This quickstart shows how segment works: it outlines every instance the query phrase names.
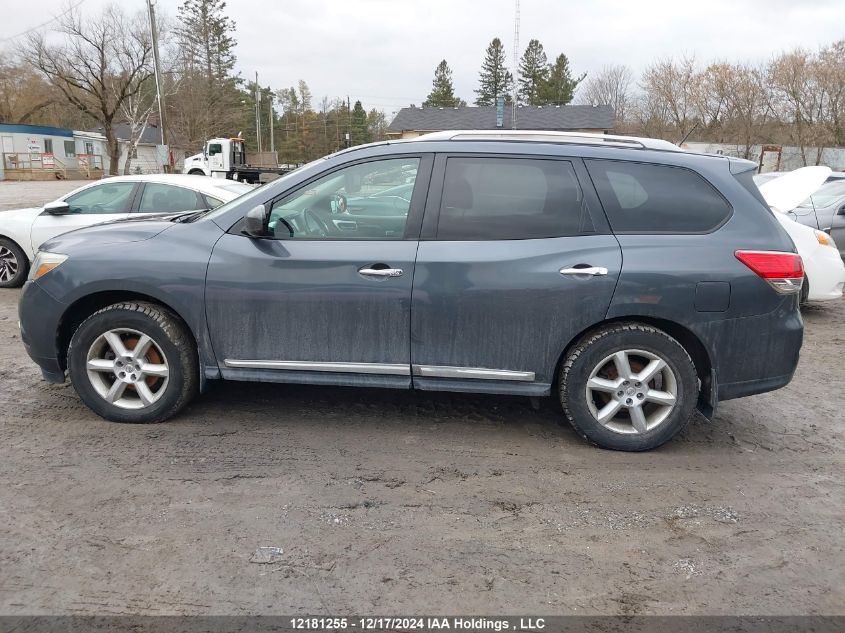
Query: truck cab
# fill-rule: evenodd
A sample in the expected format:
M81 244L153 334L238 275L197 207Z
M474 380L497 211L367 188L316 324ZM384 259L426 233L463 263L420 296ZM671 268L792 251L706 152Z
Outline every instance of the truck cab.
M204 144L203 152L189 157L185 161L183 173L194 175L203 175L221 178L238 179L237 175L245 163L245 146L242 138L236 137L232 138L216 138L210 139Z

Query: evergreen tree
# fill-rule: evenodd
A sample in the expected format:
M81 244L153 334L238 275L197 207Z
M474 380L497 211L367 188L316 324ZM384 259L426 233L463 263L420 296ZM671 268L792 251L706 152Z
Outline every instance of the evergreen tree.
M576 79L572 77L568 59L565 54L560 54L556 59L554 64L549 65L547 78L543 83L540 90L540 105L566 105L573 100L576 87L586 76L586 72Z
M479 88L475 91L478 96L475 101L475 105L484 106L496 105L498 97L504 96L507 103L511 101L510 94L513 88L513 78L506 66L506 60L504 48L500 39L496 37L491 42L487 48L479 78Z
M440 62L435 71L431 92L423 103L423 107L462 107L466 105L464 101L455 96L452 80L452 72L445 59Z
M351 117L350 135L351 145L358 145L366 143L370 141L369 135L369 131L367 123L367 114L362 105L361 100L356 101L352 110Z
M542 105L541 90L548 77L547 57L540 42L536 39L531 39L519 63L518 97L519 103L529 105Z
M199 144L213 136L234 134L241 118L239 105L242 96L239 90L240 78L234 74L235 56L235 23L226 16L226 2L222 0L185 0L178 10L178 22L174 30L179 48L180 64L179 79L180 91L171 101L172 111L171 123L190 144Z

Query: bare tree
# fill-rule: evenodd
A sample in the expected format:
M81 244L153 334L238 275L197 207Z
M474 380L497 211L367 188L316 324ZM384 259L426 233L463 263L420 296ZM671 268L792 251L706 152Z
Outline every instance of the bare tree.
M822 118L826 96L824 89L817 80L813 55L804 49L798 49L778 56L770 63L767 75L767 80L771 88L770 95L770 104L772 109L783 123L791 142L798 146L804 165L808 165L807 148L813 145L817 147L815 163L820 161L824 143L824 133Z
M728 114L724 121L726 136L744 147L743 158L752 159L751 151L753 146L761 137L768 123L770 110L765 68L737 64L731 66L728 72L727 99Z
M696 113L694 109L696 69L694 57L685 57L677 61L671 58L659 60L647 68L641 79L640 86L644 94L638 105L638 118L642 127L664 137L672 133L678 136L684 136L690 129Z
M633 78L632 70L624 65L612 65L603 67L599 72L588 77L579 91L578 96L579 103L590 105L610 105L614 110L617 125L623 124L627 119L631 95L631 86Z
M824 94L826 99L822 115L828 143L834 146L845 147L845 40L840 40L828 46L824 47L819 51L815 65L815 78L819 88Z
M0 121L12 123L19 123L28 122L54 102L56 97L54 89L27 64L23 64L5 54L0 53Z
M107 5L99 16L84 20L77 9L71 10L59 20L57 29L64 37L60 44L50 43L46 34L39 32L31 33L23 48L25 58L54 86L59 90L67 101L102 125L106 137L110 159L109 173L116 175L120 153L119 143L113 127L124 103L138 94L144 84L152 75L152 57L149 30L142 13L129 19L117 5Z

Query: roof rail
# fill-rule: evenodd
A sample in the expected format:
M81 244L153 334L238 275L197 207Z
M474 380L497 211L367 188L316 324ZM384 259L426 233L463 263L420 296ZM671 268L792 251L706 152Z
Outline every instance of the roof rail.
M554 143L565 143L639 149L651 149L673 151L683 151L680 147L668 141L658 139L580 132L569 132L534 130L455 130L429 133L420 136L413 140L487 141L512 141Z

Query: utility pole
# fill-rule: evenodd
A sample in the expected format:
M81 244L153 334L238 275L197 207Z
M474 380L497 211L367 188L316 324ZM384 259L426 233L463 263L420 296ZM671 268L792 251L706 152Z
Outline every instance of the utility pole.
M270 144L270 151L275 153L274 134L274 123L273 100L273 95L272 91L269 95L269 122Z
M346 147L351 147L351 100L349 95L347 95L347 120L346 143Z
M255 75L255 106L256 128L257 148L257 152L261 153L262 149L260 115L260 106L261 94L258 82L258 74L256 70Z
M147 0L150 25L153 57L157 104L159 112L159 119L161 142L163 146L167 147L166 120L166 116L161 87L161 75L157 27L154 5L156 0ZM169 172L171 167L170 160L169 147L168 152L167 162L165 166L165 172Z
M513 53L513 86L512 109L512 129L517 129L517 117L518 77L518 65L519 55L518 50L519 46L520 18L520 5L519 0L515 0L514 34Z

